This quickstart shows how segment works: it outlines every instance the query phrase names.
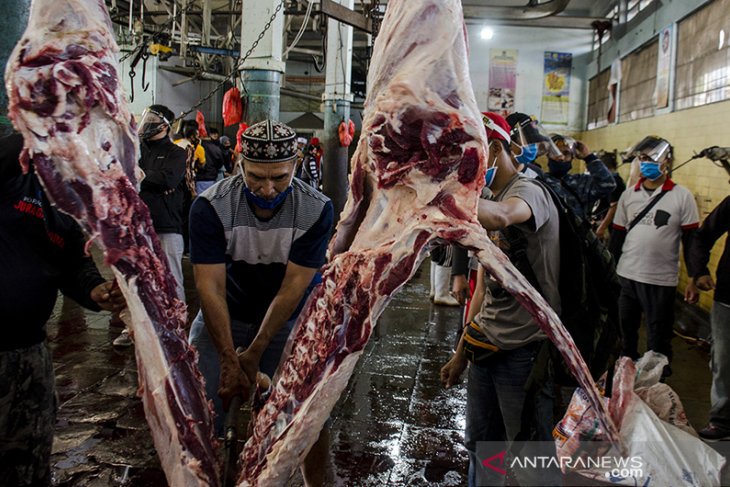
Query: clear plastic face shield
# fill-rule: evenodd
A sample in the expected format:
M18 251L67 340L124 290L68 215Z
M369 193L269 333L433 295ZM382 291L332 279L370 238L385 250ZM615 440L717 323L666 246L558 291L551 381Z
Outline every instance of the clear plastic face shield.
M627 150L627 154L629 161L637 157L641 161L647 162L648 161L662 164L669 159L671 155L671 145L665 140L654 136L650 136L645 138Z
M148 139L158 134L163 130L165 125L170 126L170 122L160 113L148 108L144 110L138 125L138 136L143 139Z
M625 164L631 162L631 167L629 179L627 185L633 185L642 177L641 162L657 163L662 167L666 167L668 173L671 174L672 151L671 146L666 140L655 136L648 136L632 146L621 154Z
M511 133L513 142L523 147L535 144L537 147L537 156L546 155L553 159L561 157L561 153L550 137L547 131L535 120L524 120L517 124L513 129Z
M554 135L551 139L559 152L559 156L550 158L562 161L570 161L575 157L576 142L573 138L568 136Z

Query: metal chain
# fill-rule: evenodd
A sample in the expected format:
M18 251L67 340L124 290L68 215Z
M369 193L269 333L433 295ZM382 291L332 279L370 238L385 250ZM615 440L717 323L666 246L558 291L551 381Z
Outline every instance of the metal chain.
M371 19L372 27L372 34L373 40L376 38L379 32L382 19L380 16L380 0L373 0L371 7L370 15Z
M263 38L278 14L281 11L285 4L286 0L281 0L262 31L243 57L239 58L230 74L228 75L220 82L204 97L189 109L176 118L175 120L183 119L188 115L199 108L204 103L207 101L227 83L231 81L238 74L239 69L255 49Z

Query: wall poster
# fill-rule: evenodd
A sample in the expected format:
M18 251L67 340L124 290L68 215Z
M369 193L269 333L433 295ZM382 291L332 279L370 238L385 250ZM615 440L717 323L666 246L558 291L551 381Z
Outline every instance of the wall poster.
M512 49L490 49L489 88L487 105L488 111L492 111L504 116L514 111L514 107L516 80L516 70L518 50Z
M663 28L659 35L657 65L657 75L655 93L655 108L667 108L669 100L669 84L671 56L672 25Z
M544 52L544 66L543 89L541 116L541 123L545 124L564 125L568 125L570 80L572 64L572 53Z

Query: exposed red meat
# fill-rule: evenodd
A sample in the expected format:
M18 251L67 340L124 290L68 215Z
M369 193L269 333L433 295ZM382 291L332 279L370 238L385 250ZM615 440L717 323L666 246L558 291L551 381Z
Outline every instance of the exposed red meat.
M150 219L148 210L135 191L138 150L137 134L118 77L115 56L117 49L108 15L103 0L33 0L26 32L10 57L6 72L10 117L25 139L24 159L32 162L49 196L60 209L73 216L104 251L106 260L112 267L127 301L131 315L139 377L139 390L158 454L170 486L216 486L219 482L211 409L205 397L203 381L196 367L196 353L188 344L183 328L186 316L185 305L176 298L174 282Z
M273 391L256 418L253 435L243 451L241 485L283 485L311 447L350 376L377 319L394 293L412 276L430 244L437 240L458 243L475 251L485 269L526 307L563 355L599 413L599 418L610 437L617 441L616 430L577 348L553 310L490 240L476 218L478 197L483 186L488 157L487 138L469 79L466 38L460 0L390 0L376 44L368 78L369 93L365 105L362 134L352 161L349 197L330 248L329 260L320 286L314 290L291 335L287 354L274 379Z

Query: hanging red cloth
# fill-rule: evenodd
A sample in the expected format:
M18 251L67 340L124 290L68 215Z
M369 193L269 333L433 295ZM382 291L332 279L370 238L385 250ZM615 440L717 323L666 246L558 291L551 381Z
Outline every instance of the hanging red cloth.
M222 109L224 124L226 127L240 122L242 117L243 110L240 92L235 86L226 92L223 99L223 105Z

